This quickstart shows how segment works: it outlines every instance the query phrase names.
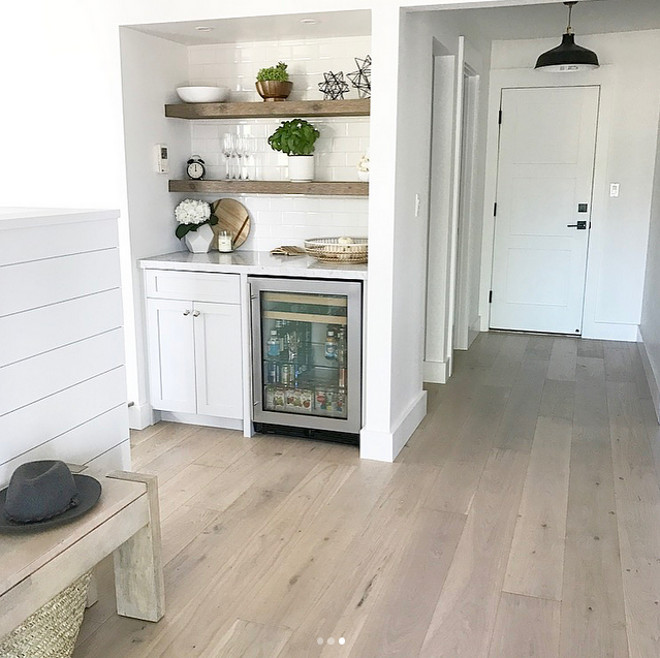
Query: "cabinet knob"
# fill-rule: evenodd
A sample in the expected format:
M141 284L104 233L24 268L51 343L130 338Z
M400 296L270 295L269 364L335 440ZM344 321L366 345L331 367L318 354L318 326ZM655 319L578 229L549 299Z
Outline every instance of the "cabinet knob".
M199 310L195 310L193 313L193 317L198 317L200 315L200 311Z
M188 309L186 309L185 311L184 309L183 315L186 316L190 314L192 312Z

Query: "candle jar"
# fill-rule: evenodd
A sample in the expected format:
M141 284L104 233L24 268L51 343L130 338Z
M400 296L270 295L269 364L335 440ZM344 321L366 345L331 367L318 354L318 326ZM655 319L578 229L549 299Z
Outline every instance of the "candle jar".
M221 230L218 234L218 251L223 252L232 252L232 242L230 233L226 230Z

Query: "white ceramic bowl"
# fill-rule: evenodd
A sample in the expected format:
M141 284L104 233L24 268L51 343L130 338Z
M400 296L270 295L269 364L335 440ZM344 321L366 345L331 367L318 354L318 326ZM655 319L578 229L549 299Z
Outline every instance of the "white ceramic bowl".
M176 89L178 95L183 102L194 103L221 102L227 100L229 93L229 87L199 86L188 86L186 87L180 87Z

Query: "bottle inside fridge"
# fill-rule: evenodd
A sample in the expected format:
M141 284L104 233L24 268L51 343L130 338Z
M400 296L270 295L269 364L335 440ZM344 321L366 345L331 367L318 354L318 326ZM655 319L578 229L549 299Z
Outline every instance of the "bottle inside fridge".
M255 341L260 346L254 356L254 370L260 373L260 381L254 383L255 400L254 419L288 425L353 432L359 431L361 416L360 376L361 370L361 285L355 282L284 281L262 280L267 282L255 295L258 317L253 317ZM329 291L313 292L314 288L325 288L325 284L332 284ZM276 287L286 283L281 290Z

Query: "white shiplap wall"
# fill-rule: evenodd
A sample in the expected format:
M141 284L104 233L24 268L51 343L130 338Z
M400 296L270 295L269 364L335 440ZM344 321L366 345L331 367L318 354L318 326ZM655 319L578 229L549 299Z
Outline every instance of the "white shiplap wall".
M0 236L4 248L0 260L0 289L4 290L0 303L0 489L8 481L14 469L23 462L40 459L58 459L75 464L92 464L101 471L130 467L124 346L118 251L117 211L47 211L18 209L0 210Z

